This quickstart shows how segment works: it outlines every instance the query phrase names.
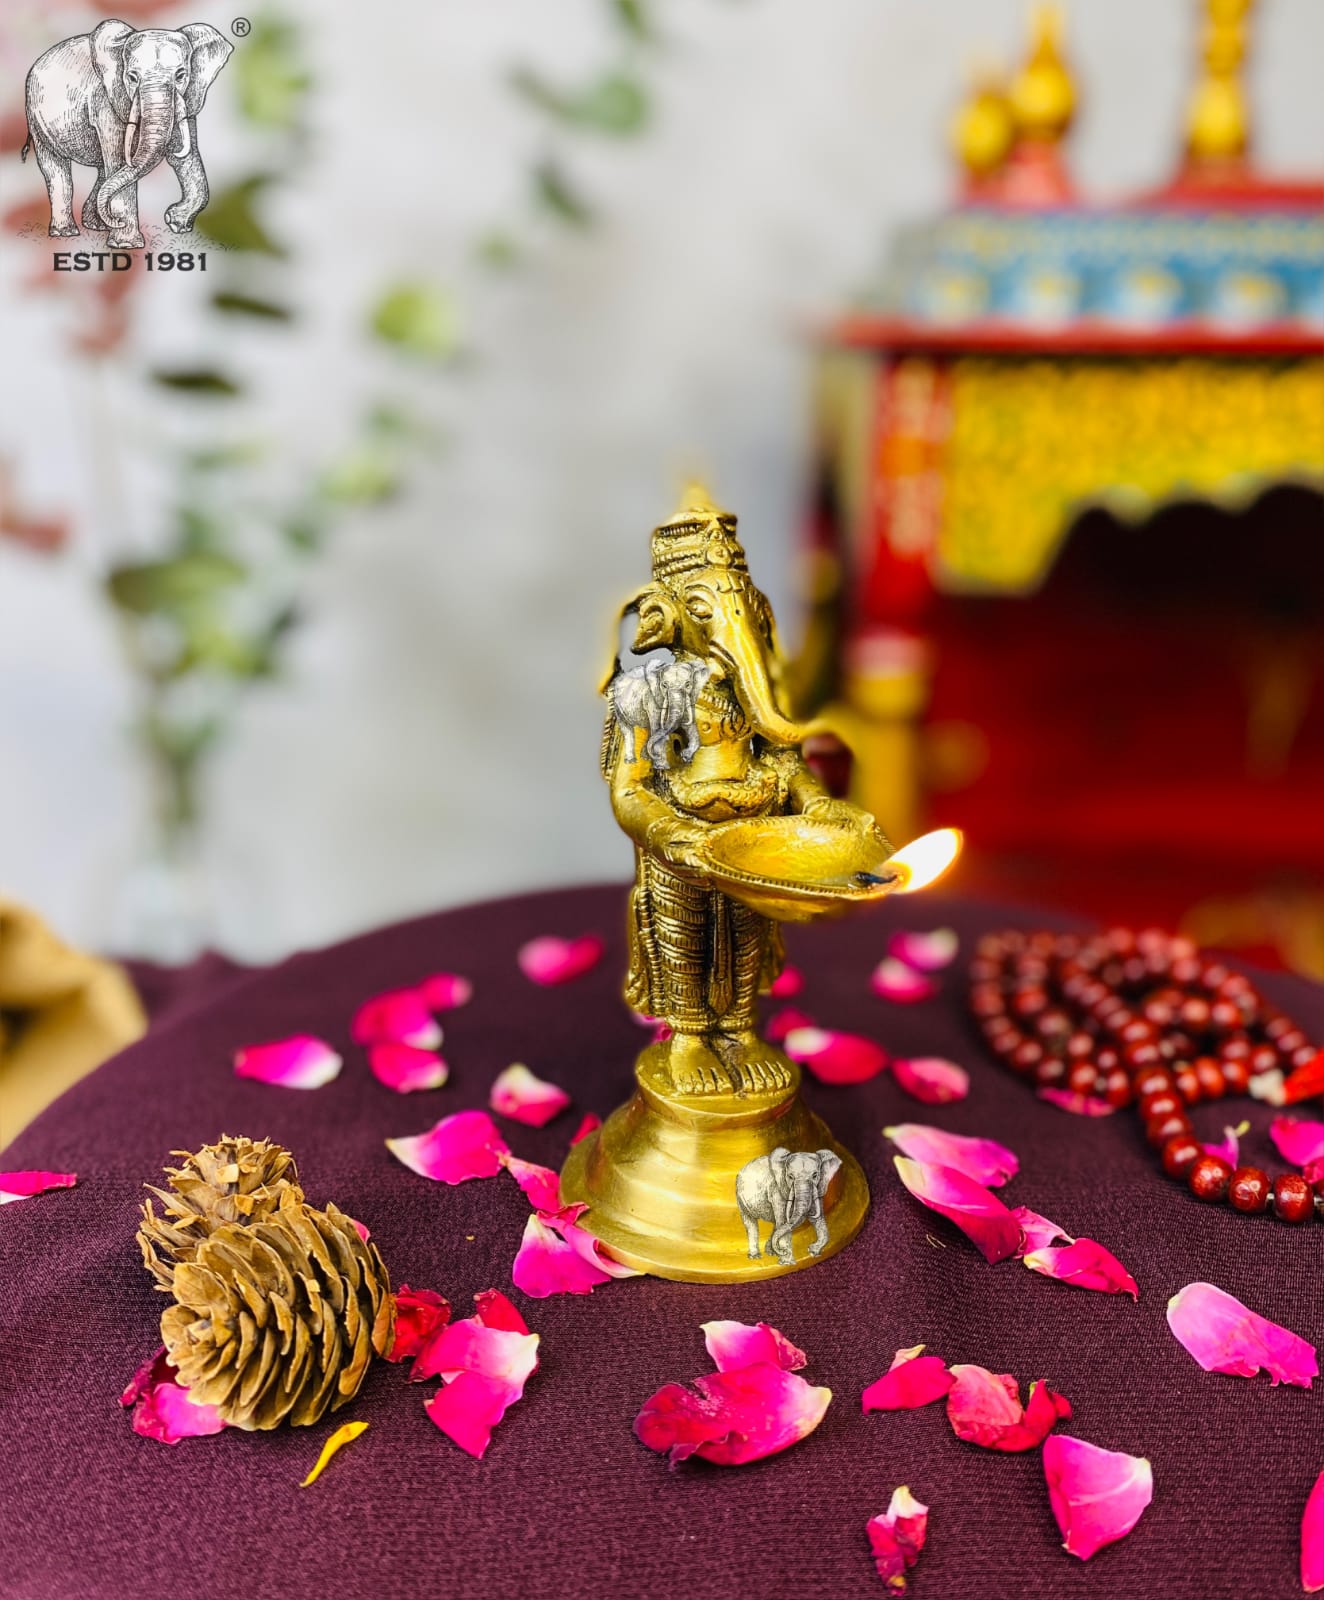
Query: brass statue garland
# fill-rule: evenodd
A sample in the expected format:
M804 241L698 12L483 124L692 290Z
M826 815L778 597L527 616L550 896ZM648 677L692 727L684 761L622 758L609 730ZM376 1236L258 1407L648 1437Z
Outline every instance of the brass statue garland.
M628 908L629 963L624 996L633 1010L666 1023L669 1035L646 1046L636 1063L637 1094L595 1133L575 1146L562 1175L563 1199L588 1203L584 1224L621 1260L662 1276L710 1282L765 1277L801 1267L849 1242L867 1213L868 1191L859 1165L799 1099L799 1067L758 1032L756 1001L783 968L782 922L837 914L876 900L902 883L887 863L892 851L871 815L830 795L805 762L802 745L810 729L788 720L779 701L785 669L771 607L750 576L734 518L692 487L678 512L652 532L652 579L621 610L638 624L631 651L643 661L627 668L617 659L604 688L608 704L600 757L616 820L635 846L636 873Z

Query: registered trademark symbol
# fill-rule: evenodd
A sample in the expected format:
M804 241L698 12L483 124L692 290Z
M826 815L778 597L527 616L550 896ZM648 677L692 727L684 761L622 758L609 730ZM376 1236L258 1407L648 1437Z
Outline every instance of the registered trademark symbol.
M249 19L245 17L238 17L231 23L231 30L234 35L241 38L248 36L252 30L252 25Z

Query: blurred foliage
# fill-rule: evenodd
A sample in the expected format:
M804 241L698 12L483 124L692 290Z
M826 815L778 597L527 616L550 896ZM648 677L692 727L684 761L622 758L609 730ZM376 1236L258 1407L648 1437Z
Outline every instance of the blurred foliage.
M647 120L649 107L646 91L637 79L619 71L609 72L584 89L576 91L558 91L532 69L522 68L512 73L512 84L529 102L563 122L609 135L626 136L640 132Z
M562 222L581 229L589 227L594 221L594 212L575 190L557 163L549 159L537 166L533 174L535 193L542 206L553 216Z
M407 282L391 287L382 297L373 311L370 321L372 331L387 344L411 355L437 361L451 358L457 352L457 313L453 298L435 285L421 282Z
M360 402L358 419L322 463L301 464L289 489L289 462L261 436L250 408L260 381L244 369L244 324L273 339L298 325L298 291L286 245L272 222L282 192L312 155L308 108L315 83L304 33L285 16L265 11L252 16L223 80L257 160L219 183L194 227L215 251L209 277L198 282L200 304L212 322L202 339L208 353L143 370L144 381L199 404L172 409L186 437L170 446L175 489L154 558L117 564L104 574L104 594L117 615L128 661L143 691L136 734L155 775L163 846L169 851L200 819L200 780L207 758L222 744L249 690L278 677L299 621L306 571L344 521L403 494L418 459L434 456L441 442L436 428L400 395ZM541 221L583 232L594 223L596 210L580 192L572 157L576 139L634 139L647 128L654 108L643 68L660 43L651 0L603 0L609 55L578 86L555 83L531 65L520 65L508 78L519 103L542 122L543 140L530 168L527 211L489 225L474 238L471 259L487 270L508 270L535 258L535 231ZM397 391L411 393L404 367L461 372L461 306L451 288L411 274L383 286L366 312L365 329L386 358L400 364ZM79 347L90 360L121 351L129 326L126 278L110 282L102 330ZM272 292L273 263L281 263L278 294ZM134 0L149 9L173 0Z
M276 181L269 173L253 174L212 194L207 206L195 222L196 229L214 244L224 249L239 252L255 252L278 258L285 257L286 251L272 239L256 210L261 194Z
M242 392L242 386L234 380L213 369L198 368L194 369L156 369L150 374L156 383L169 389L206 397L234 398Z
M296 29L288 21L272 16L259 16L234 59L239 108L243 118L256 127L296 133L300 127L304 100L313 85L312 75L300 58L301 43Z
M224 314L247 316L259 319L286 322L293 320L293 312L287 307L253 295L230 290L223 290L213 294L211 303L214 309Z

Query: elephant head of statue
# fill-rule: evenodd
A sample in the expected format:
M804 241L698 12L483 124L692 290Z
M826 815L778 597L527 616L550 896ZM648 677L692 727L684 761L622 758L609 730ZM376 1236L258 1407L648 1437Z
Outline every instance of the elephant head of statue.
M107 176L96 197L102 221L111 226L109 203L119 191L152 170L168 153L179 158L190 153L189 120L200 112L211 85L231 54L233 47L213 26L192 23L177 30L132 28L123 21L113 19L102 22L91 35L92 63L117 118L125 125L123 164Z
M735 536L735 517L716 509L696 490L676 515L653 532L653 580L627 603L621 615L635 615L638 629L631 648L637 655L663 647L710 664L713 678L727 680L753 731L776 745L799 745L811 730L786 718L778 699L784 665L770 605L748 574L744 551Z

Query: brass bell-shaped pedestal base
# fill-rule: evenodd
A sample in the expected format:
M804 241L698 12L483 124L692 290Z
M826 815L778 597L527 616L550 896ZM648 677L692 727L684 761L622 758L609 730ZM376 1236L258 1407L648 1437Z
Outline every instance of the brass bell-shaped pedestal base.
M869 1194L861 1166L799 1098L800 1069L776 1051L790 1081L785 1089L746 1093L680 1094L670 1086L664 1046L654 1044L641 1053L636 1069L637 1093L596 1131L574 1145L561 1174L562 1203L585 1202L589 1209L580 1222L619 1261L653 1275L673 1280L715 1283L765 1279L800 1270L835 1253L856 1236L868 1212ZM839 1159L821 1195L826 1239L819 1249L814 1221L805 1220L787 1231L771 1253L772 1217L746 1219L737 1200L737 1178L746 1167L776 1151L797 1155L829 1153ZM741 1186L747 1200L761 1188L757 1167ZM750 1223L756 1230L756 1255L751 1257Z

